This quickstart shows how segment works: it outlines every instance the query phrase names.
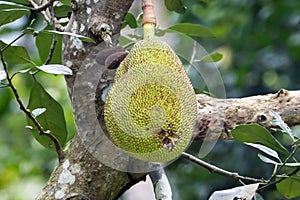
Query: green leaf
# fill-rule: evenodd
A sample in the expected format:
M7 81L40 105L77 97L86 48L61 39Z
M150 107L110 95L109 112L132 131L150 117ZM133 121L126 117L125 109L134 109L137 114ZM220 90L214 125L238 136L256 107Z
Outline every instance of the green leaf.
M206 56L202 58L202 61L207 62L216 62L220 61L223 57L223 55L219 53L215 52L217 53L213 53Z
M55 16L60 18L64 17L68 17L68 15L71 11L72 13L71 7L66 5L61 5L63 6L58 6L54 7L54 10Z
M168 28L166 31L169 30L171 30L179 32L185 34L189 36L196 37L213 38L215 37L213 33L207 28L203 26L198 24L186 23L179 23L175 25Z
M22 16L27 15L27 17L30 13L30 8L22 5L11 2L5 1L0 1L0 25L6 24L14 21L17 19L21 18Z
M66 144L67 133L66 124L63 110L60 104L47 93L40 83L36 82L33 85L30 96L28 105L27 109L34 110L37 108L44 108L47 110L43 114L36 117L39 123L41 124L45 131L50 130L53 135L57 138L62 147ZM32 122L28 117L27 120L28 125L35 128L31 130L34 137L38 142L47 148L54 149L54 145L52 141L48 137L43 135L41 136Z
M0 25L1 25L5 24L10 23L20 18L25 15L29 16L30 13L28 9L20 8L11 8L9 9L4 9L0 10Z
M164 0L165 5L168 10L177 12L178 13L183 14L185 13L186 9L183 5L181 0Z
M296 174L291 176L276 184L277 190L285 197L289 199L293 198L298 197L300 196L300 189L299 191L300 185L300 174L298 173ZM279 179L278 177L277 180Z
M142 27L142 23L143 13L142 11L137 17L136 19L137 25L138 27Z
M31 8L20 4L18 4L13 2L5 1L0 1L0 10L10 8L24 8L29 9ZM19 2L18 0L17 2Z
M71 6L71 1L69 0L60 0L62 1L59 1L65 5Z
M129 46L133 45L135 42L132 40L126 37L122 36L121 35L118 39L119 43L123 48L127 48Z
M25 47L21 46L11 46L7 48L3 53L5 60L8 64L14 65L19 64L26 64L30 63L31 58L29 56L27 51ZM2 49L8 45L1 41L0 40L0 45Z
M125 16L124 21L125 19L125 21L129 26L131 28L137 28L137 22L133 14L132 14L128 12Z
M279 161L281 162L280 158L279 157L277 152L270 148L260 144L249 143L245 143L245 144L253 147L258 149L266 154L275 158Z
M44 30L40 32L44 33L53 34L62 35L66 35L76 37L80 39L81 41L86 42L90 42L94 43L96 42L92 39L91 38L80 35L74 33L68 32L63 32L51 30Z
M5 71L4 70L0 70L0 81L4 80L4 78L5 80L7 76Z
M52 34L42 33L44 32L39 32L36 37L36 44L42 64L43 62L44 64L47 59L49 54L53 36ZM61 63L62 59L61 55L62 49L62 36L57 36L57 40L58 40L53 53L52 58L50 62L51 64L56 63Z
M30 8L31 5L29 1L27 0L13 0L13 2L19 4L20 6L20 4L29 6Z
M236 140L243 143L259 143L264 145L278 152L280 152L288 156L291 153L283 147L277 140L277 139L273 137L269 131L263 127L257 124L251 124L247 125L241 125L232 130L232 135L234 138Z
M50 65L45 65L37 67L38 69L43 71L47 73L58 75L72 75L72 70L69 68L63 65L57 65L59 64L53 65L54 64Z

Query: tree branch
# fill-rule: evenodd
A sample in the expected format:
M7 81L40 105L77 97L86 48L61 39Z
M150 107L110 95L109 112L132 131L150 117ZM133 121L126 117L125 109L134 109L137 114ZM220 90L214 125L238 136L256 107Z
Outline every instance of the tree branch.
M183 152L182 155L182 157L195 163L209 170L210 172L219 174L221 175L230 177L234 179L239 180L247 181L259 183L264 183L267 182L263 179L258 179L250 177L242 176L240 175L236 172L231 172L220 168L206 162L197 158L196 157L185 152Z
M58 0L50 0L45 3L46 4L39 5L39 2L36 0L28 0L32 5L35 11L40 12L41 12L47 22L51 25L55 26L56 29L63 32L66 29L60 24L56 23L57 20L54 15L52 18L50 11L46 8L52 7L54 2Z
M155 194L156 199L161 200L172 200L172 192L170 184L166 175L164 169L160 169L162 170L158 170L150 172L149 175L151 179L153 186Z
M49 53L47 58L45 62L45 65L49 64L51 62L55 48L56 45L58 40L57 41L57 37L56 34L53 34L52 38L52 42L51 44ZM51 7L49 8L52 21L53 25L52 26L53 30L56 31L55 20L54 9L55 8Z
M56 0L50 0L45 3L36 7L35 10L36 11L38 12L43 11L52 6L55 1L58 1Z
M268 129L274 128L273 127L270 122L274 119L269 113L270 109L278 113L282 118L282 120L290 126L299 125L300 123L300 91L288 91L284 89L280 89L277 93L248 97L237 99L221 99L213 98L203 94L197 95L198 106L197 109L198 114L196 124L195 139L200 140L207 139L205 140L233 139L230 131L240 124L258 123Z

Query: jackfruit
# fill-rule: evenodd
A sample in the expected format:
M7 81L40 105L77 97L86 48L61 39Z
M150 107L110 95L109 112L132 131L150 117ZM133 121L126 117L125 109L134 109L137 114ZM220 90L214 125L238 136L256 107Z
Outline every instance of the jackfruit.
M122 61L117 71L115 78L115 82L107 97L104 110L104 117L108 132L110 138L114 144L134 157L144 161L159 162L168 162L179 156L189 145L193 135L194 127L196 116L196 97L192 86L179 58L167 43L145 35L143 40L136 43L130 51L126 58Z

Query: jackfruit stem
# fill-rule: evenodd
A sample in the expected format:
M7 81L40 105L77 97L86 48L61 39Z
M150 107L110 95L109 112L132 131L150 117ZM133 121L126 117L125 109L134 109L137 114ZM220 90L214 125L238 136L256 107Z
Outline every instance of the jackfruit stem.
M153 39L155 34L156 19L154 9L154 5L153 0L143 0L142 3L143 17L142 22L144 30L144 39Z
M144 33L144 40L150 40L154 38L155 34L155 25L150 23L147 23L143 25Z

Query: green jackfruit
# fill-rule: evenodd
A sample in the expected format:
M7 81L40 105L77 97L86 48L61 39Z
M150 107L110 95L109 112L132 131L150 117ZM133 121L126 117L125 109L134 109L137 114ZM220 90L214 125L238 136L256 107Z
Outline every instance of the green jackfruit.
M147 38L136 43L127 56L121 63L117 71L115 78L115 82L107 97L104 112L104 116L109 136L114 144L134 157L145 161L158 162L167 162L177 157L186 149L190 142L193 134L196 115L196 100L193 88L179 58L165 42L154 39Z

